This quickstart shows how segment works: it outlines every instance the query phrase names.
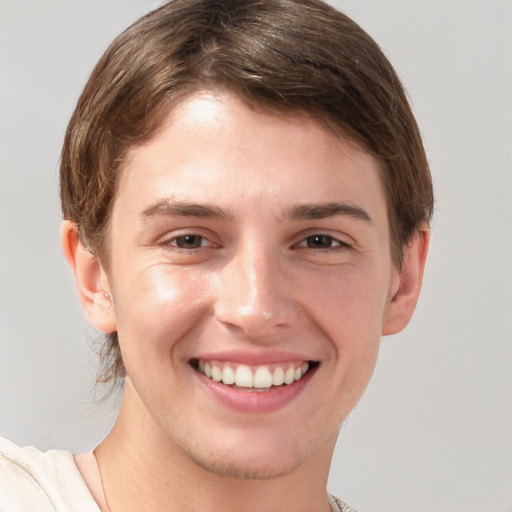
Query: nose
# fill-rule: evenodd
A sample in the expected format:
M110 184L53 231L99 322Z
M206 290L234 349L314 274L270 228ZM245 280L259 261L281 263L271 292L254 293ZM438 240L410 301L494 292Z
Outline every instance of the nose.
M269 250L265 251L259 248L253 249L248 247L226 263L221 273L215 309L216 318L227 327L253 340L262 340L275 333L292 326L297 319L298 309L293 297L293 287L281 262L278 255Z

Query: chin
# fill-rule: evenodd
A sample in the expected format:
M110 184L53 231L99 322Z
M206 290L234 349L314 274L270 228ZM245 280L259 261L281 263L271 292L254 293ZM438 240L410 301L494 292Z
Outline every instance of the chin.
M250 459L246 457L242 460L236 460L232 455L228 456L224 455L220 457L195 457L193 453L189 455L193 461L207 471L224 478L243 480L268 480L281 477L290 473L300 465L300 460L286 460L273 456L263 461L261 456Z
M201 467L211 473L227 478L246 480L266 480L282 477L292 472L312 457L319 448L313 439L300 436L300 440L289 431L286 435L261 431L252 433L249 428L244 435L237 436L233 431L230 435L210 437L209 441L201 444L201 448L197 445L188 445L185 449L188 458Z

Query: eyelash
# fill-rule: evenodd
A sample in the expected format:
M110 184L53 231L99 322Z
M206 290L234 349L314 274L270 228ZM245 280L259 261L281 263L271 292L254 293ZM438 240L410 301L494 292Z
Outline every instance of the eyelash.
M346 250L352 248L351 244L327 234L315 233L305 237L297 244L293 247L311 249L318 251L325 251L330 250L334 251L339 250ZM173 237L164 243L165 245L174 247L179 250L187 252L200 250L206 247L217 247L215 244L208 240L208 238L202 235L195 233L185 233L185 234ZM199 245L194 247L180 247L179 241L187 238L199 239ZM316 247L310 244L315 243L315 238L319 243L323 241L329 247ZM197 240L193 240L190 242L197 241Z
M325 234L321 233L315 233L304 238L296 247L300 247L309 248L317 251L338 250L344 250L352 248L350 244L342 240L336 238L330 235ZM328 247L315 247L308 244L315 239L321 239L329 245Z
M207 237L196 233L186 233L181 235L176 236L165 242L165 246L166 245L174 247L179 250L186 251L198 250L208 246L214 246L216 245L209 241ZM199 239L200 245L196 247L180 247L177 242L181 239L185 239L188 237L196 239ZM206 246L203 242L209 242Z

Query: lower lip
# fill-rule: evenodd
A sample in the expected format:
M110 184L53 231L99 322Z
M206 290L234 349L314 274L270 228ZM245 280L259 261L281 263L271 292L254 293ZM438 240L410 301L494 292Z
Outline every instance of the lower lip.
M317 369L316 367L304 375L300 380L288 385L282 385L278 387L272 388L268 391L246 391L236 388L231 387L215 381L194 370L194 372L208 392L218 401L229 408L240 412L251 413L266 413L275 411L284 407L298 397L305 389Z

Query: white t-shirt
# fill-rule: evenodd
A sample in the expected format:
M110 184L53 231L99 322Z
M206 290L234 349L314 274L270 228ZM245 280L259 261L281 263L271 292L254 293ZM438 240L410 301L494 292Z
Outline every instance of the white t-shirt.
M86 485L70 452L52 450L44 453L32 447L21 448L9 441L0 437L0 512L101 512Z
M22 448L0 436L0 512L101 512L100 508L93 497L78 468L73 455L69 452L52 450L47 452L41 452L33 447L26 447ZM335 498L329 496L332 512L357 512L346 504Z

